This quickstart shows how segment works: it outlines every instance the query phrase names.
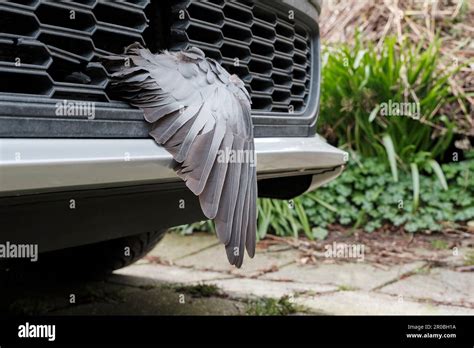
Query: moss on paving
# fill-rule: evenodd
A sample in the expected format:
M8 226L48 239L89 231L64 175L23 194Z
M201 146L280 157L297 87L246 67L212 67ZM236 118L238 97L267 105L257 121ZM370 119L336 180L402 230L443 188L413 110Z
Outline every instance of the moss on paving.
M339 291L353 291L358 289L354 287L349 285L339 285L338 288Z
M271 298L262 298L255 300L248 301L246 313L249 315L262 316L269 315L267 316L279 315L277 316L295 314L309 312L305 307L295 304L288 296L284 296L279 299Z
M466 255L465 265L468 266L474 266L474 251L470 251L472 252L468 252Z
M449 244L446 241L438 239L434 239L436 240L432 240L431 243L432 247L439 250L444 250L449 248Z
M9 314L16 315L39 315L44 314L51 311L55 309L54 303L48 303L46 297L36 298L32 298L28 297L26 298L18 299L11 303L7 311Z
M175 287L175 291L184 293L196 298L207 297L211 297L213 296L222 298L223 294L217 286L213 284L206 284L200 283L202 284L190 285L186 285Z

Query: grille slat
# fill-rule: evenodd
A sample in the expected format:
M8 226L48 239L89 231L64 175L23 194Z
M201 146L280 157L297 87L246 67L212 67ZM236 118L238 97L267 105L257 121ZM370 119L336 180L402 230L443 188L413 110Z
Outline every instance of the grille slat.
M178 50L192 45L203 49L232 73L237 74L245 83L251 94L254 112L270 111L274 114L281 113L288 115L289 110L299 113L304 112L308 104L309 87L311 72L311 36L308 27L289 18L288 13L281 9L279 10L260 1L228 1L220 0L200 2L185 0L173 7L174 20L172 26L171 49ZM205 16L197 11L197 9L204 8L214 16Z

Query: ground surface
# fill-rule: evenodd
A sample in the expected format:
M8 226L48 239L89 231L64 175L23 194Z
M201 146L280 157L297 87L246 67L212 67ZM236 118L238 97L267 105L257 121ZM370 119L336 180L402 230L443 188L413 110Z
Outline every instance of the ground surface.
M290 314L294 313L331 314L474 314L474 273L472 269L472 238L448 237L429 241L423 238L408 241L406 237L374 238L369 242L354 235L349 239L338 238L338 242L353 243L357 241L365 245L365 258L345 259L324 256L323 246L333 243L335 239L317 243L299 242L274 238L260 242L255 259L246 258L240 271L228 265L223 248L211 234L195 234L191 236L169 234L147 257L136 264L120 270L104 281L58 283L49 281L38 281L2 289L1 310L16 314L119 315L270 314Z

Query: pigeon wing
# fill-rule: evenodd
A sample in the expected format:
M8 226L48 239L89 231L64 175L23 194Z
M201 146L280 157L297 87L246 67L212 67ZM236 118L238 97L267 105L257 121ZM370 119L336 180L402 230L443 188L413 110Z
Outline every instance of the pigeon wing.
M152 124L150 135L170 152L177 163L176 172L185 182L188 188L199 197L200 204L205 216L215 221L218 238L225 246L229 262L238 267L242 265L245 247L250 256L254 257L256 233L256 207L257 191L254 142L251 115L250 98L241 80L225 71L216 61L204 57L203 52L195 48L176 53L165 52L156 56L137 44L126 48L126 61L129 66L115 69L113 86L116 90L133 105L143 109L146 120Z

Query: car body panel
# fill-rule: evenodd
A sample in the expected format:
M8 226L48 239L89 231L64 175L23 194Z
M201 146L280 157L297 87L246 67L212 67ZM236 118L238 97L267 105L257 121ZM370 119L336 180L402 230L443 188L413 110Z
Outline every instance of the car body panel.
M149 139L0 139L0 196L93 188L179 181L180 180L173 170L173 158L164 148ZM339 167L347 162L347 153L329 145L319 136L304 138L256 138L257 168L259 178L269 178L293 175L301 175L310 173L315 170Z
M110 96L106 87L108 79L105 69L88 54L80 64L69 58L75 55L66 39L54 46L40 40L45 33L45 24L37 21L37 4L56 7L60 5L40 0L35 6L3 1L1 6L6 14L14 14L20 11L25 18L33 18L33 32L23 37L17 33L20 22L9 21L14 30L3 39L2 44L32 50L48 60L43 64L18 69L6 55L0 61L0 73L7 74L14 88L10 90L8 80L0 97L0 241L38 244L40 251L57 250L135 235L205 219L199 204L199 200L175 174L172 156L149 137L150 125L144 120L142 111ZM162 49L181 50L191 45L202 48L210 58L216 55L226 69L242 77L256 101L265 100L264 107L254 102L252 116L255 138L259 197L289 199L323 185L339 175L347 163L348 154L328 144L315 132L319 109L321 67L319 33L320 0L256 0L252 7L247 1L219 3L175 0L163 2L143 2L141 18L153 29L147 34L143 29L127 27L127 23L99 23L94 16L95 5L108 6L114 2L95 3L91 6L70 2L92 18L95 28L108 35L107 42L83 28L71 37L71 30L58 24L50 26L63 38L81 37L82 42L96 53L107 53L108 45L97 50L92 46L107 44L127 46L120 41L126 37L138 38L155 53ZM65 59L68 63L66 71L94 71L95 80L91 85L56 81L57 68L54 63ZM94 115L71 115L57 112L60 105L82 101L93 101ZM196 16L196 8L223 15L220 27L215 22L215 15L205 22L202 15ZM244 37L239 40L223 34L224 28L238 28ZM137 5L131 2L120 3L120 7L136 13ZM173 18L177 11L188 11L185 20ZM240 65L234 65L234 51L242 54ZM233 13L250 15L249 23L239 17L232 17ZM26 75L36 79L30 84L24 83ZM273 15L261 17L261 11L270 11ZM254 35L254 28L268 34ZM297 20L288 22L287 12ZM204 27L209 35L199 34ZM37 86L36 82L43 81L44 86Z

